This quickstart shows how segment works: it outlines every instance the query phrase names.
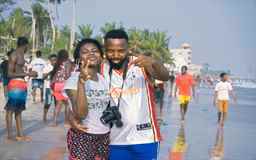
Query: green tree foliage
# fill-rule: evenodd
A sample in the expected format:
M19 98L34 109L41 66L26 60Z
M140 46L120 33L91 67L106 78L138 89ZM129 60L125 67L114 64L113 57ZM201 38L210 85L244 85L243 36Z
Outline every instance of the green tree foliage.
M47 10L39 3L34 3L31 8L32 8L32 12L33 12L36 23L36 40L37 48L39 48L46 47L47 43L51 37L51 30L49 14Z
M4 28L8 31L5 34L6 36L9 35L14 38L16 37L23 36L27 36L27 38L30 34L30 32L32 21L31 17L27 16L25 12L20 8L16 8L11 14L9 18L5 21L2 22L5 23L6 28Z
M132 28L126 28L120 23L110 22L112 23L107 23L100 27L100 33L95 35L94 34L94 29L91 25L87 24L83 25L79 25L76 35L77 39L88 38L95 38L102 43L104 35L109 31L113 29L121 29L126 30L129 36L129 48L131 54L143 54L151 56L159 60L164 63L172 63L171 54L168 48L169 42L169 38L167 32L157 31L152 31L144 29ZM35 26L36 30L36 48L44 51L44 54L50 54L50 52L56 52L61 49L65 49L69 50L71 28L67 25L56 29L56 37L53 50L51 50L52 38L52 33L51 24L49 16L49 13L40 2L36 2L31 5L34 18L36 22ZM17 8L12 11L9 17L5 20L0 21L0 30L1 36L10 37L14 39L20 36L30 37L32 30L32 13L25 11L24 12L21 8ZM15 43L15 40L8 40L8 41L0 39L0 44L8 48L14 47ZM56 3L60 3L57 0Z
M91 38L93 34L93 27L89 24L85 25L80 25L78 26L79 30L79 37L80 39L85 38Z
M57 51L61 49L68 49L70 36L70 30L69 26L65 25L62 29L58 30L55 44L55 51Z
M0 21L0 33L1 37L0 38L0 42L1 48L0 53L2 52L6 52L11 48L15 47L16 42L15 41L16 38L20 36L24 36L28 37L30 36L31 28L31 24L32 22L31 17L27 16L25 12L20 8L17 8L13 10L8 18L4 20L4 19Z
M128 30L128 32L130 40L129 46L132 53L139 54L143 54L152 56L162 62L168 63L172 63L171 55L168 48L169 42L169 37L168 37L166 32L156 31L142 30L134 28L132 28Z
M101 27L100 30L103 35L104 35L111 30L116 29L124 29L124 27L122 23L119 23L119 24L115 22L109 23L110 22L106 23L105 22L104 26Z

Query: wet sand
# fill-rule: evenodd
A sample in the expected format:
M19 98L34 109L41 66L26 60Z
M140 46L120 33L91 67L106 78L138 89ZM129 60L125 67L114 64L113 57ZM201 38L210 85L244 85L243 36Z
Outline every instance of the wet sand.
M212 91L205 89L200 89L200 98L198 103L191 101L187 115L187 119L182 129L179 120L180 116L177 100L167 101L164 106L164 114L163 118L164 122L161 126L161 131L163 139L161 143L159 155L159 160L211 160L211 157L216 156L222 157L223 160L256 160L256 154L254 146L256 142L256 90L238 90L238 104L231 104L227 122L222 132L218 130L218 126L216 122L216 109L212 105ZM4 112L0 112L0 160L67 160L68 156L66 146L66 133L68 128L65 128L63 122L63 114L62 117L62 123L57 127L50 127L49 123L47 125L42 122L42 117L43 105L39 103L34 104L29 101L27 106L27 110L23 113L25 134L33 138L31 142L6 142L5 139L6 135L5 130ZM0 96L0 108L1 110L4 104L3 96ZM52 117L52 112L53 106L48 116Z

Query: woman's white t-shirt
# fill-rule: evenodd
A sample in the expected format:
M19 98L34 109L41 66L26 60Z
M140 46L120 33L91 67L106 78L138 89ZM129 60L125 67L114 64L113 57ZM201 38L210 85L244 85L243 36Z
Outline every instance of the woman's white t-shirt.
M103 77L99 74L98 75L98 81L88 80L85 83L86 94L88 103L88 114L84 120L83 119L83 124L88 128L87 133L98 134L104 134L109 132L110 130L109 126L101 123L100 118L101 117L103 112L107 107L109 103L110 99L109 90L109 86ZM73 72L70 77L70 78L66 80L64 89L78 90L77 89L77 85L79 74L79 72Z

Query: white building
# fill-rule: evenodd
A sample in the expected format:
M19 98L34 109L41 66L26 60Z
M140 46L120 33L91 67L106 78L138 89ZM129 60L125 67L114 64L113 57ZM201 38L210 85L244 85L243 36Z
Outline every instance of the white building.
M181 67L185 65L188 66L191 64L192 64L192 51L191 46L187 43L183 43L180 48L174 49L170 49L171 55L172 53L172 58L174 59L174 63L175 65L173 69L175 72L179 72L181 69Z
M203 68L203 66L202 65L194 64L190 64L188 67L188 72L193 75L200 75Z

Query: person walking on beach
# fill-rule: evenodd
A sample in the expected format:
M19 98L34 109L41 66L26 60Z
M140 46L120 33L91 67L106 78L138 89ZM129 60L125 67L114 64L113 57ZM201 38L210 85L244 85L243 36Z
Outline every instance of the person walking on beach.
M33 102L37 101L36 100L36 89L40 88L40 97L41 97L40 101L43 102L44 90L44 84L43 75L43 71L46 66L46 62L42 57L42 53L41 51L37 51L36 54L36 58L32 60L31 64L32 70L37 72L38 76L32 79L32 90Z
M171 71L171 73L169 77L170 85L170 95L168 96L172 97L173 95L173 90L175 82L175 75L174 71Z
M229 95L231 95L235 103L236 101L236 97L233 91L233 88L230 82L228 82L229 78L228 74L226 73L221 73L220 76L221 81L217 83L215 87L214 99L213 100L214 105L218 107L218 122L220 126L224 126L224 121L226 120L227 116L228 109L229 105Z
M111 98L109 92L109 85L102 75L100 75L99 70L100 66L103 56L103 50L101 46L97 40L91 39L83 39L77 44L77 48L75 50L74 57L75 61L80 63L79 71L73 72L70 77L65 83L65 90L68 95L72 105L70 108L70 123L72 128L68 130L67 137L67 144L70 155L70 160L79 160L77 159L86 160L107 160L109 153L109 139L110 129L109 125L104 125L100 119L103 113L107 108L110 102Z
M168 81L168 71L161 63L151 57L143 55L139 55L135 57L129 56L129 51L128 46L129 42L127 33L122 30L118 29L109 31L105 36L104 39L107 61L101 66L101 72L107 80L110 87L110 94L114 101L121 115L121 119L118 115L123 125L112 125L110 136L110 153L109 160L134 160L138 159L143 160L150 160L157 159L160 137L160 131L156 119L154 91L151 79L156 79L164 81Z
M61 111L63 104L65 107L65 123L67 126L68 122L68 98L65 93L64 90L64 86L65 82L69 77L71 73L72 64L70 60L69 61L68 52L65 50L61 50L58 52L57 59L56 64L55 64L50 76L51 82L51 87L53 91L53 95L56 101L55 109L54 114L54 121L53 126L57 126L58 122L59 115Z
M188 105L191 99L191 90L192 92L193 97L195 97L195 88L194 90L195 83L193 77L193 76L188 73L187 74L188 67L186 66L182 66L181 69L181 74L177 76L176 81L175 93L174 93L176 97L177 93L177 89L178 91L178 98L180 106L181 120L181 121L183 124L185 120L185 116L188 108Z
M195 75L195 90L196 98L196 102L199 103L200 93L201 82L201 78L200 75Z
M54 99L54 103L55 105L55 100L52 94L52 91L50 85L50 76L51 72L53 69L53 67L56 63L57 59L57 55L55 54L51 54L48 58L49 62L48 63L45 67L43 71L44 82L45 88L45 95L44 104L43 121L46 122L47 122L47 114L50 107Z
M8 76L9 80L8 87L8 99L7 103L5 107L6 111L6 116L7 138L8 140L12 140L12 122L13 114L15 115L16 125L16 140L19 141L26 141L31 140L31 138L23 135L22 122L22 113L25 109L27 94L27 84L24 78L25 77L27 76L32 77L36 77L37 73L33 71L28 72L30 73L25 73L24 71L24 67L25 63L24 54L26 53L28 46L28 39L24 37L19 37L17 41L17 48L10 56L8 63Z

